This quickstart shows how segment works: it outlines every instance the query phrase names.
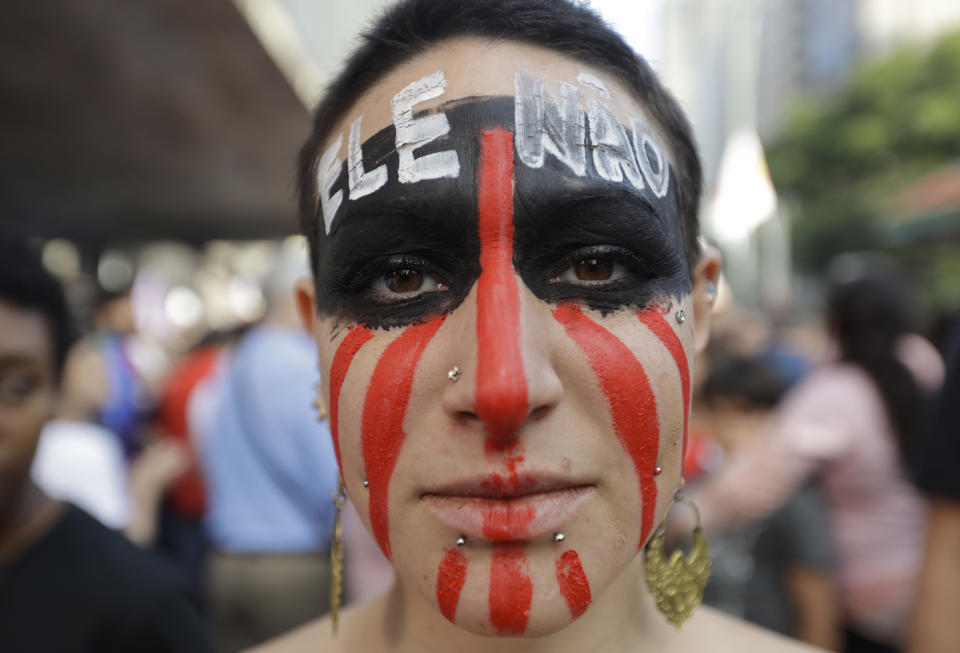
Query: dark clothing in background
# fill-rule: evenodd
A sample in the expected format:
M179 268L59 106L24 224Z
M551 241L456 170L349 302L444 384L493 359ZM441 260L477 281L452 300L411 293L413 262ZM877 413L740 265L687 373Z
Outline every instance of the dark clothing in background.
M169 566L141 550L76 507L68 505L50 530L0 570L0 645L5 653L181 653L206 652L214 650L194 607L185 597L179 575Z
M916 474L917 485L927 494L960 501L960 328L954 329L951 348L948 354L946 379L935 406L929 437Z

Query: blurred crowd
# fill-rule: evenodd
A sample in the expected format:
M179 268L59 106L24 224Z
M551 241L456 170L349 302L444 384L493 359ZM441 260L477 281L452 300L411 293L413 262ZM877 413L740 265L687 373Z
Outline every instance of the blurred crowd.
M151 632L146 641L186 639L166 650L242 650L327 612L337 471L327 423L313 403L320 379L313 340L300 324L294 288L309 272L302 241L272 245L256 283L263 310L224 329L189 325L189 339L180 331L165 339L143 327L143 304L133 300L138 270L124 287L90 294L82 331L70 335L68 313L49 310L29 293L49 294L53 277L27 245L15 258L1 256L0 343L0 470L0 607L6 608L14 582L28 584L43 595L58 592L53 576L25 563L55 535L33 540L27 535L46 509L52 532L76 549L75 534L62 524L88 513L112 536L131 542L142 560L113 540L96 546L134 556L124 572L141 596L147 583L169 583L177 605L197 618L195 634L182 614L160 625L157 611L131 619ZM713 572L704 602L774 630L838 651L938 651L950 632L949 593L960 593L960 554L941 538L956 532L960 484L956 403L960 327L953 316L923 321L909 287L890 265L848 257L827 274L821 312L779 322L739 305L729 286L720 287L711 342L695 362L691 431L686 457L686 479L714 554ZM14 353L23 350L10 320L33 312L46 317L52 340L64 349L56 361L49 412L28 423L19 409L28 393ZM349 505L344 514L347 601L364 600L389 589L393 572ZM10 454L13 432L29 433L36 425L36 453ZM56 514L31 489L74 507ZM23 462L32 480L17 487L16 460ZM114 579L110 560L101 560L100 585ZM92 608L77 611L76 619L112 619ZM101 610L124 612L124 596Z

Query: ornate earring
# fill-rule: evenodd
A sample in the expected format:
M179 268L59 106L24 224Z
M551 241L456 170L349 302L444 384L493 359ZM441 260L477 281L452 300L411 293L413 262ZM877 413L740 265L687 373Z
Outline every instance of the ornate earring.
M687 319L685 312L681 309L676 312L675 317L676 321L681 325L685 323Z
M339 612L341 604L343 587L343 553L342 530L342 512L346 499L346 495L342 477L338 476L338 491L332 496L336 512L332 546L331 551L331 570L330 611L333 635L337 635Z
M706 296L706 300L708 304L713 304L716 300L718 296L718 291L716 286L713 282L707 281L705 283L704 292Z
M646 580L658 608L670 622L679 627L689 618L695 608L701 603L704 589L710 574L711 562L708 545L700 526L700 514L695 505L683 496L679 489L674 498L675 502L685 503L695 510L697 522L693 534L693 546L690 554L686 557L681 550L674 551L669 560L665 557L664 526L660 526L646 548Z
M323 396L322 383L318 382L315 387L316 391L316 395L312 405L316 411L316 416L318 421L323 421L328 415L326 402Z

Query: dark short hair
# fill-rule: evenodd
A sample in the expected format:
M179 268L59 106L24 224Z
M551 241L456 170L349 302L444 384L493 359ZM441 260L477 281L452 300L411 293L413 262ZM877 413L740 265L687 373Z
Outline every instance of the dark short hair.
M298 187L301 228L310 243L312 268L316 274L318 231L316 170L320 147L343 116L365 93L395 68L432 47L452 38L461 36L518 42L546 48L602 70L623 83L649 112L672 155L677 180L680 229L690 277L700 252L698 211L702 186L702 169L691 128L678 104L662 86L649 66L628 44L593 11L565 0L403 0L387 10L371 29L362 34L360 45L347 60L339 75L329 85L315 112L312 132L299 154Z
M11 234L0 233L0 300L16 307L40 314L48 325L55 377L58 381L62 373L68 351L76 340L77 333L72 315L68 307L61 284L44 266L38 254L28 241Z
M789 381L772 363L761 356L731 355L716 362L712 366L701 390L701 397L706 403L710 404L722 399L736 400L746 408L771 409L778 404L788 389Z

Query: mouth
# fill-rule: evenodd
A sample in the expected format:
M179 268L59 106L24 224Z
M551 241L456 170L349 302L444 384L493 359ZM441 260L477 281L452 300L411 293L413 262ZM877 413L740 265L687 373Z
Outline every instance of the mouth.
M532 539L558 531L580 508L596 487L591 484L553 478L526 477L521 487L498 487L484 480L458 482L432 489L421 495L420 502L438 521L452 530L471 538L500 542Z

